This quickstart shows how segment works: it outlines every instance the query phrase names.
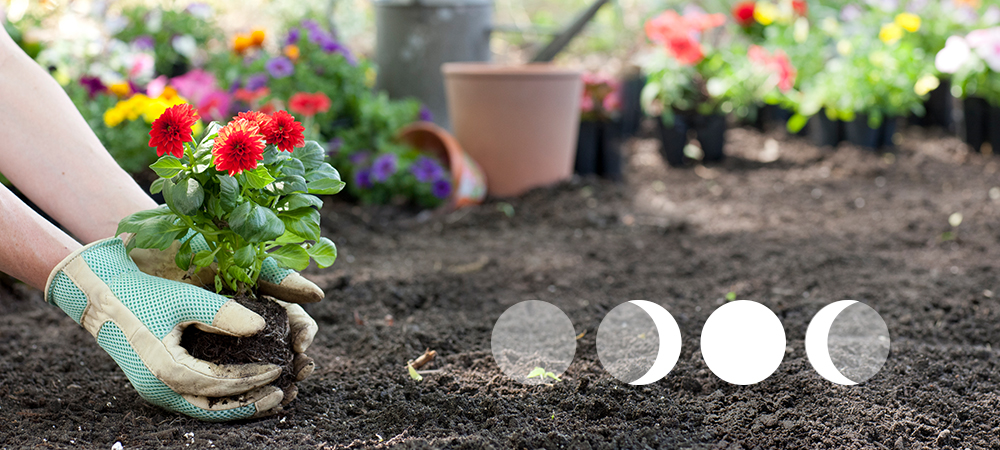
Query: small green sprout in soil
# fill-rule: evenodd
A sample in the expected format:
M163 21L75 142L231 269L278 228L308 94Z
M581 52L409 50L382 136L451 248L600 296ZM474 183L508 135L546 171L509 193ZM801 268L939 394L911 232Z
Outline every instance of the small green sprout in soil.
M561 381L561 379L552 372L547 371L541 367L535 367L529 374L527 377L528 378L540 377L543 381L547 378L550 378L556 381Z
M730 291L725 295L725 299L728 301L732 301L736 300L736 293L732 291Z
M514 206L509 203L505 202L501 202L497 204L497 210L503 213L509 218L512 218L515 213Z
M422 381L423 377L417 371L413 366L412 363L408 363L407 368L410 376L413 380L418 381Z

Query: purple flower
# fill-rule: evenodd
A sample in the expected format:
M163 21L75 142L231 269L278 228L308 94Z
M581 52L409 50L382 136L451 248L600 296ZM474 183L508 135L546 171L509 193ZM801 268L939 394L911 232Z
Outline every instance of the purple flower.
M258 73L248 77L246 82L245 89L251 91L255 91L267 85L268 78L267 74L262 73Z
M337 136L328 142L328 156L332 156L336 155L339 151L343 144L343 140Z
M424 105L422 105L419 114L419 120L429 122L433 121L433 115L431 111Z
M300 30L297 28L292 28L288 30L285 42L287 46L288 45L294 44L299 41L300 35Z
M268 71L273 78L283 78L291 75L294 71L294 65L286 56L278 56L268 61L265 66Z
M442 179L438 179L432 184L431 191L434 196L440 199L445 199L451 194L452 188L451 184L448 180Z
M317 27L313 28L308 28L308 35L310 42L321 46L324 42L333 40L332 36L331 36L323 30Z
M318 23L310 19L306 19L301 22L301 25L305 28L311 31L316 30L321 30L321 29Z
M420 183L428 183L443 177L444 171L440 165L433 159L425 156L421 156L412 164L410 171Z
M353 154L348 158L352 165L358 166L366 163L369 157L369 153L366 151L360 151Z
M211 18L213 14L213 9L209 4L199 2L190 4L186 9L187 12L196 17L205 20L207 20Z
M373 163L372 172L372 178L378 182L384 182L397 171L397 164L396 155L389 153L377 157Z
M106 91L106 86L101 82L100 78L96 77L89 76L85 76L80 78L80 84L84 86L88 91L89 96L91 99L99 93Z
M845 22L851 22L856 20L860 18L863 13L860 7L852 4L848 4L841 10L840 19Z
M152 36L148 35L141 35L134 39L132 43L138 51L143 51L154 50L155 42Z
M372 187L371 174L371 169L366 168L364 169L360 169L355 172L354 179L356 186L362 189L368 189Z

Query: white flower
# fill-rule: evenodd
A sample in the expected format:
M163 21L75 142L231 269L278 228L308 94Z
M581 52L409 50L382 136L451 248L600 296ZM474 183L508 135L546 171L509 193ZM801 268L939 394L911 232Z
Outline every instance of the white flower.
M966 38L968 44L987 64L993 72L1000 72L1000 27L976 30L968 34Z
M953 74L971 58L971 50L966 40L959 36L952 36L947 39L945 47L937 53L935 60L935 65L939 72Z
M185 57L189 60L194 60L197 52L197 43L194 37L186 34L184 35L179 35L174 37L172 41L172 46L177 53Z

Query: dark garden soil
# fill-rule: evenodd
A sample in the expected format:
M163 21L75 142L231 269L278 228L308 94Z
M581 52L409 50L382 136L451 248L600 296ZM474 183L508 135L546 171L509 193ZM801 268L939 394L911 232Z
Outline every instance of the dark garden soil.
M802 139L735 128L728 132L727 161L710 167L665 169L654 140L634 140L627 148L626 184L578 180L439 217L411 217L395 209L359 207L330 199L323 211L325 232L340 248L340 258L331 269L304 273L328 292L324 302L305 306L321 327L309 352L317 362L316 373L299 384L299 398L274 417L241 423L211 424L169 414L142 401L113 362L80 327L59 310L43 303L40 293L6 282L0 292L0 440L7 448L109 448L118 440L127 448L665 448L1000 448L1000 213L999 159L968 153L956 138L908 128L896 153L881 155L844 145L836 150L815 148ZM711 373L698 351L701 327L730 291L768 306L781 319L788 340L784 360L771 377L751 387L730 385ZM582 337L569 370L554 385L526 386L504 377L491 357L490 340L493 323L511 304L530 299L549 301L564 310ZM665 379L644 387L627 386L609 375L598 362L595 339L602 317L617 304L641 298L661 304L673 314L684 338L680 361ZM823 306L842 299L862 300L884 317L892 337L891 354L883 370L862 385L844 387L825 381L811 368L802 343L809 320ZM420 383L411 379L404 365L430 347L439 353ZM955 229L948 220L957 211L964 217Z
M235 296L237 302L264 318L267 326L255 335L244 338L225 336L203 331L195 327L189 327L184 330L181 341L181 346L189 351L191 355L197 358L219 364L268 363L282 367L282 371L278 378L270 384L283 389L288 388L294 380L293 365L294 354L289 336L288 316L285 309L270 299L242 293Z

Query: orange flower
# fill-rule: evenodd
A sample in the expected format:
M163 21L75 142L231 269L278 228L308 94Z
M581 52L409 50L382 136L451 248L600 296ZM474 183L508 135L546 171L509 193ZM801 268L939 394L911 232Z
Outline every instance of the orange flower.
M241 54L245 52L253 43L251 37L241 34L235 36L233 44L234 51Z
M293 44L285 46L283 51L284 55L294 62L298 59L300 55L300 51L299 47Z
M261 47L265 39L265 32L260 29L256 29L251 32L250 38L252 46Z

